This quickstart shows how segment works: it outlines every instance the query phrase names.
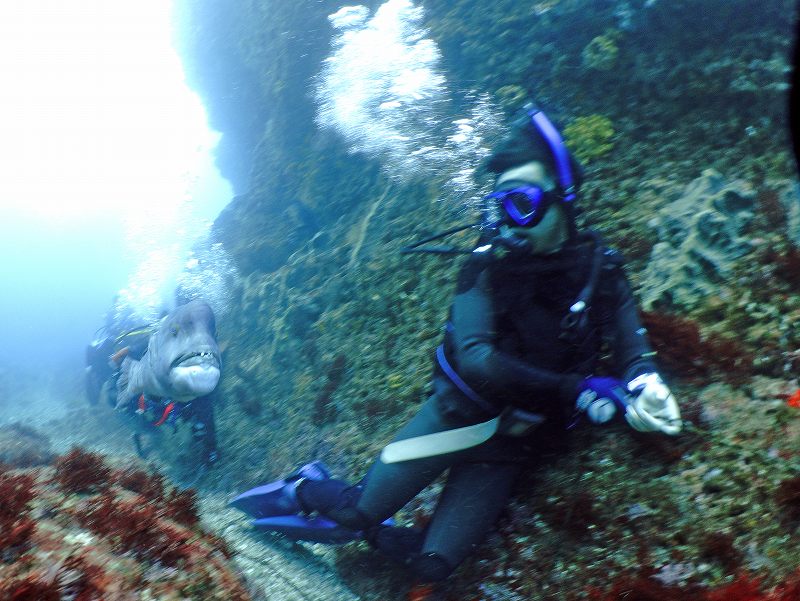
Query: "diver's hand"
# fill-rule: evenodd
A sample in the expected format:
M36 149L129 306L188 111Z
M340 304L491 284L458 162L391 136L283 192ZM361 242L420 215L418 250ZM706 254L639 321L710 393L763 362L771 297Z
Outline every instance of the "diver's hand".
M605 423L611 420L619 409L624 409L629 402L628 391L620 380L610 377L590 377L585 379L579 388L576 403L576 409L585 413L591 422L597 424Z
M625 417L630 426L639 432L653 432L658 431L670 435L677 435L681 430L682 424L680 411L674 396L657 373L645 373L628 383L628 388L635 398L627 407Z

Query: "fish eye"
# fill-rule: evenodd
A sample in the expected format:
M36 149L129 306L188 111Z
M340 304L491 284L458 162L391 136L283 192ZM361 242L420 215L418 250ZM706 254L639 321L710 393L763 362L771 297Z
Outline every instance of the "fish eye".
M171 333L173 337L176 337L178 335L179 331L179 327L176 325L172 325L170 328L170 333Z

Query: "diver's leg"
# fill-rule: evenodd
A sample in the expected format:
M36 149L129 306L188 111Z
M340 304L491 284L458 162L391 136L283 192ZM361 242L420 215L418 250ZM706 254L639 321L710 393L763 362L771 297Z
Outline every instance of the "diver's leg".
M379 458L373 465L364 479L355 487L339 480L305 481L296 489L301 505L308 510L316 510L343 525L356 530L366 530L391 516L415 496L463 454L452 453L386 465ZM436 399L432 396L410 422L400 430L394 440L402 440L453 428L463 424L448 423L440 416L436 406Z
M428 529L421 551L406 562L410 570L420 582L437 582L445 579L482 541L506 505L514 481L522 469L521 465L514 463L483 463L464 463L452 468Z

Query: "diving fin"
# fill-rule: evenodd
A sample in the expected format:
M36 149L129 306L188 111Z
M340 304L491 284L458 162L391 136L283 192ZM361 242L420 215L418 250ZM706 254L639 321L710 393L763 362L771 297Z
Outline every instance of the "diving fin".
M254 520L251 524L259 529L281 534L294 541L302 541L327 544L342 544L356 540L363 539L363 532L349 529L323 516L317 515L313 517L293 515L266 517ZM395 526L395 521L392 517L383 522L383 526Z
M239 495L229 502L229 506L236 508L250 516L257 519L275 516L287 516L298 513L302 510L295 493L297 485L302 479L315 480L327 480L332 476L323 462L317 460L301 467L295 472L280 480L253 488Z
M303 541L328 544L342 544L361 538L361 533L346 528L327 518L320 516L309 517L294 515L283 515L256 519L252 523L256 528L282 534L293 541Z

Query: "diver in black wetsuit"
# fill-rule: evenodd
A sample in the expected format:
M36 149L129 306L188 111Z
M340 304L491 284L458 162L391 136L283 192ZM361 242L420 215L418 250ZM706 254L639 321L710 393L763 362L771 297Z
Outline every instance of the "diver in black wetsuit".
M432 396L387 446L362 482L354 486L332 478L317 464L310 464L285 480L281 501L307 512L317 512L350 529L364 532L369 543L407 566L419 583L433 583L445 579L480 543L505 506L516 477L583 416L593 423L605 423L618 414L637 430L677 434L681 428L680 412L673 396L658 376L618 254L605 247L594 232L579 233L574 222L578 171L556 131L541 111L529 110L523 125L492 154L486 167L497 175L494 192L486 197L500 218L493 239L474 251L461 270L443 345L438 349ZM448 468L449 474L430 525L423 531L382 524ZM614 377L594 376L603 344L612 352ZM269 491L267 504L250 513L256 517L278 514Z

